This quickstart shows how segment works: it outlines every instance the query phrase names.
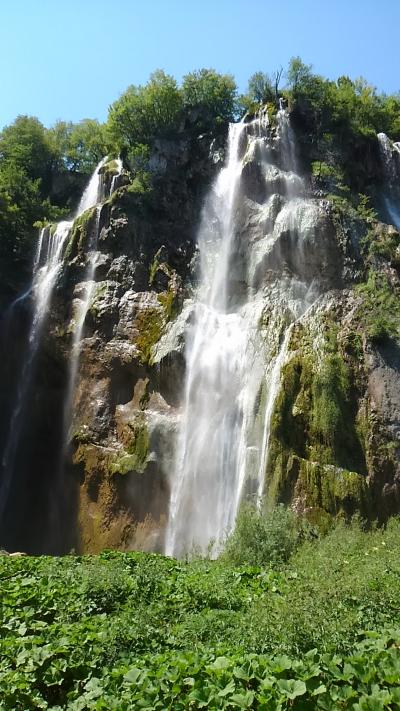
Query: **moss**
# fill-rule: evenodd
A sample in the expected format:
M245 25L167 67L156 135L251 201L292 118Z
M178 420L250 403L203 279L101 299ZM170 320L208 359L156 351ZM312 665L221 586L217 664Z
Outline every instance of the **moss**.
M168 321L174 318L177 312L177 295L173 289L168 289L167 291L160 293L157 297L159 303L163 306L165 313L166 319Z
M110 180L119 172L118 163L116 159L111 159L104 164L100 170L99 173L104 176L106 180Z
M140 354L140 359L143 364L151 364L152 360L152 351L153 347L159 340L162 334L165 324L165 320L163 310L156 307L152 307L141 310L135 321L135 326L139 332L135 342Z
M391 337L400 339L400 290L398 286L392 284L389 280L386 274L370 269L366 283L356 286L356 291L362 297L362 302L358 311L358 317L370 340L377 342L382 342Z
M93 222L96 212L96 208L95 207L86 211L74 221L65 254L65 260L67 261L77 254L83 252L90 237L93 226Z
M347 405L349 393L349 374L342 357L337 353L327 353L323 358L313 377L312 386L312 407L310 423L311 436L314 442L313 449L315 454L320 455L316 458L322 461L335 459L336 451L340 445L343 417Z
M149 451L150 439L147 424L144 416L140 415L131 423L127 423L131 431L131 438L125 449L110 461L110 471L114 474L125 474L132 471L143 473L146 467Z
M281 371L281 387L275 402L271 423L269 454L266 475L267 502L270 507L278 501L290 503L293 498L295 485L300 475L299 462L308 462L321 467L331 466L342 471L358 472L362 479L367 472L365 454L366 430L368 424L364 422L364 431L359 425L358 391L355 384L357 379L352 370L360 367L356 356L351 357L343 345L338 343L338 330L333 318L330 314L320 317L323 330L323 340L318 352L310 346L312 341L311 334L300 325L293 330L288 350L290 358ZM317 505L325 509L325 504L332 508L327 495ZM359 346L358 338L350 338L350 350ZM334 483L328 477L327 488ZM334 490L331 495L336 499L337 495Z
M369 497L367 484L365 478L356 472L345 470L329 465L323 465L317 462L300 460L298 477L295 489L295 496L301 498L304 508L318 507L334 515L342 512L348 515L353 515L356 511L366 513L369 507L368 502Z

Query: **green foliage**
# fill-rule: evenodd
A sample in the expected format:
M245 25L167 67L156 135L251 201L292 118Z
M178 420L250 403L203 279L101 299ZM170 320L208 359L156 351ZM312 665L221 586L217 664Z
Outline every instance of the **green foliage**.
M144 86L130 86L110 108L108 117L107 126L110 142L120 150L123 149L131 151L151 143L156 137L167 135L177 127L182 108L182 98L175 80L161 70L158 70L151 75L148 83Z
M76 124L59 121L48 132L52 148L55 167L60 170L68 170L80 172L88 175L92 173L95 167L107 152L105 127L96 120L90 119L85 119Z
M19 116L12 124L4 128L0 135L0 165L13 166L26 174L29 179L34 180L47 178L52 158L52 152L46 129L36 118L27 116Z
M274 101L276 97L274 91L273 82L270 76L264 72L258 71L249 78L247 93L251 101L264 104Z
M226 542L225 553L225 558L234 564L267 565L274 565L287 561L296 546L298 539L295 517L291 511L282 506L278 506L268 513L250 504L245 504L239 513L235 529Z
M295 94L308 87L312 76L312 65L306 65L299 56L291 58L286 74L288 87Z
M204 130L217 129L226 127L227 123L234 120L237 110L237 91L236 84L232 76L220 74L212 69L202 69L188 74L183 78L182 93L183 104L186 109L196 110L198 114L197 125Z
M35 117L19 116L13 124L4 128L0 135L0 257L10 260L12 266L7 269L8 275L19 260L29 260L37 231L36 224L54 221L63 218L70 209L69 199L71 194L75 195L73 185L65 190L61 200L53 198L54 178L61 173L66 174L70 171L80 171L85 174L90 174L96 164L105 153L104 129L98 122L87 119L75 125L59 122L51 129L47 130Z
M399 288L391 283L383 272L378 272L372 269L369 272L367 281L357 287L357 291L362 297L362 305L359 312L359 315L368 337L373 341L377 342L381 342L390 337L397 339L400 337L400 307Z
M400 521L392 520L386 529L367 532L356 522L349 526L340 523L323 538L308 538L295 549L286 566L278 560L279 570L251 565L234 566L226 560L185 563L152 554L105 552L99 556L50 558L0 556L1 607L0 612L0 704L3 711L74 709L78 711L148 709L319 709L345 709L397 708L400 661L400 605L399 570Z

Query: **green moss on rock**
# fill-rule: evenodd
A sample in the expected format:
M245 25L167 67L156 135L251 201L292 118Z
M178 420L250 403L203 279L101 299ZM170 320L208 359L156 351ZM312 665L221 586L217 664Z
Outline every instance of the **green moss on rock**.
M145 417L140 414L134 421L128 424L131 431L131 437L124 450L117 454L110 462L110 471L114 474L126 474L131 471L143 473L146 467L148 458L150 441L148 429Z
M74 221L65 254L65 261L67 261L74 257L75 255L84 251L91 234L91 232L94 227L94 220L96 212L96 208L95 207L86 211Z
M159 340L163 332L165 324L165 319L163 309L155 307L149 307L140 311L135 321L135 326L138 332L135 342L140 354L140 359L143 364L151 364L152 360L152 351L153 347Z
M331 465L325 465L318 462L294 459L291 466L298 466L298 474L295 489L295 497L301 500L303 509L318 507L334 515L341 513L351 515L358 511L364 513L368 510L368 488L365 478L356 472L350 471Z
M359 508L363 505L361 493L365 486L366 465L364 444L369 425L360 419L358 393L354 384L353 368L359 367L358 358L350 355L338 341L337 327L328 313L320 316L322 328L322 340L318 348L311 348L311 334L300 325L294 328L288 350L289 359L282 369L280 390L276 399L271 424L269 455L266 474L267 505L272 506L279 501L289 503L294 499L296 486L307 491L308 498L305 506L319 507L330 513L335 513L342 508Z

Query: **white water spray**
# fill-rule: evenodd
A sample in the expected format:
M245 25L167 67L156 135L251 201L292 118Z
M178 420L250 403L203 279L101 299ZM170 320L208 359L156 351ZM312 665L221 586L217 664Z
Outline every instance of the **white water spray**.
M32 289L34 298L34 309L28 339L27 355L24 361L17 391L15 404L10 421L9 433L2 459L2 474L0 488L0 518L6 506L10 485L13 477L16 457L22 429L24 423L25 403L32 380L35 361L41 339L43 328L49 309L53 293L61 268L65 248L74 220L59 222L55 227L47 226L40 231L33 267ZM96 204L98 199L100 186L100 178L99 171L106 159L103 159L96 167L83 194L74 218L79 217L82 213Z
M268 119L261 115L249 124L240 123L230 126L227 163L219 174L204 207L198 240L201 266L200 281L193 322L187 335L186 350L187 375L175 470L172 477L169 519L166 532L165 551L167 555L181 556L195 547L204 551L211 542L216 542L215 552L232 529L245 491L259 497L263 490L273 409L279 388L281 369L285 359L291 331L286 328L281 345L273 356L263 341L259 325L268 297L255 293L250 284L241 296L235 281L240 240L241 212L243 208L243 196L241 192L242 171L247 160L258 160L268 188L279 174L286 200L292 200L295 192L292 186L303 187L301 179L291 173L297 168L294 138L287 113L282 108L278 115L278 137L281 172L271 162L271 151L267 144ZM256 434L254 414L258 397L263 387L266 393L261 429ZM265 367L265 358L269 352L270 360ZM297 214L294 207L289 214Z
M378 133L378 139L384 170L386 181L386 187L384 195L384 201L388 216L396 228L400 230L400 144L391 141L385 133Z

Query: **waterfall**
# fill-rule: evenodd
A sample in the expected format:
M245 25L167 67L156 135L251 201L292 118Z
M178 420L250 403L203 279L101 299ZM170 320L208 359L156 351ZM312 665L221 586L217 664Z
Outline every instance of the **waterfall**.
M118 182L123 170L123 164L121 158L116 158L115 161L117 165L117 173L112 177L110 189L110 197L118 187Z
M264 481L267 462L268 448L270 439L271 423L275 401L279 390L281 370L287 354L287 350L290 338L292 328L290 325L287 329L274 364L272 370L270 377L268 379L268 396L265 410L264 427L258 476L258 501L261 501L264 491Z
M298 175L294 136L287 112L282 108L278 113L277 132L274 139L264 113L251 122L230 125L227 158L205 202L198 237L200 257L200 276L192 323L186 335L186 378L183 407L178 437L176 463L171 480L170 508L165 541L165 554L179 556L194 547L204 550L214 541L217 548L232 529L244 493L259 496L263 491L271 419L290 336L290 326L276 309L275 336L281 334L281 344L274 342L270 333L265 340L259 326L264 311L273 301L272 291L255 287L256 268L247 265L259 261L257 249L265 256L272 245L279 220L271 217L274 204L274 186L281 185L279 200L282 215L280 228L290 232L298 214L303 182ZM262 206L251 206L257 213L258 224L271 224L257 244L246 236L246 213L250 204L243 194L243 170L251 160L262 176L267 196ZM300 288L301 295L288 316L292 322L305 309L307 288ZM288 302L281 312L288 311L290 288L280 278L277 298ZM254 415L261 392L264 392L264 406L257 426ZM249 257L241 256L247 250Z
M384 194L384 202L387 213L393 225L400 230L400 143L392 142L385 133L379 133L377 137L378 138L386 182Z
M69 366L68 381L67 390L64 407L64 420L63 445L61 455L61 467L68 449L70 436L69 430L71 421L73 400L78 371L84 326L95 287L95 274L98 261L97 243L100 223L101 205L97 205L94 224L89 242L87 256L87 264L84 276L83 298L79 298L77 304L75 303L74 328Z
M31 290L33 294L33 313L28 337L27 350L23 364L13 410L11 416L8 436L1 463L2 472L0 486L0 519L6 507L10 486L13 478L17 451L20 444L21 433L24 422L26 400L32 383L34 372L34 366L42 335L45 321L48 314L54 288L61 269L65 247L73 224L73 221L62 221L55 226L47 226L41 229L33 265L32 286ZM74 218L79 217L82 213L96 204L98 199L101 179L99 171L106 159L103 159L96 167L83 194Z

